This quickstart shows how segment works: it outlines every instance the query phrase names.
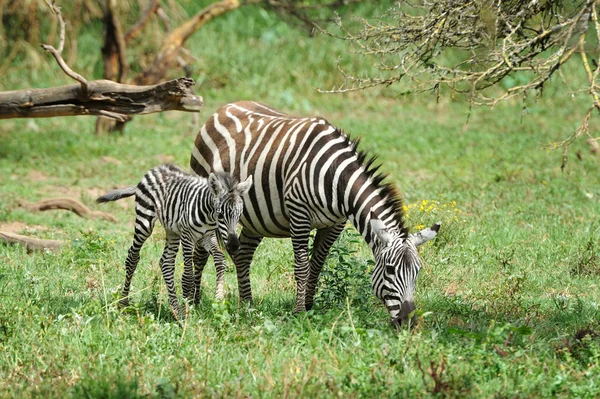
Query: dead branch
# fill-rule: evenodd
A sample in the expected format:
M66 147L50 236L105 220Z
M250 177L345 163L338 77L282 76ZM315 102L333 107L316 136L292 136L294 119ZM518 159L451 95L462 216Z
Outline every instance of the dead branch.
M59 8L53 0L51 4L48 0L45 0L47 5L49 6L51 10L58 18L60 25L60 30L59 47L57 49L50 45L44 44L41 45L44 50L49 51L53 55L60 67L67 75L81 84L81 89L83 93L87 93L87 80L79 74L73 71L66 63L62 57L62 52L64 48L65 38L65 23Z
M86 94L81 93L80 86L76 84L54 88L40 89L32 89L4 92L0 92L0 119L19 118L32 118L79 115L90 115L105 116L120 121L125 121L129 115L146 114L171 110L191 112L197 112L203 105L202 97L193 95L191 88L195 81L189 78L180 78L156 85L146 86L140 86L121 84L106 80L97 80L88 82Z
M123 122L129 119L131 115L144 114L174 110L196 112L203 106L202 97L193 94L191 88L195 81L189 78L182 78L150 86L140 86L121 84L106 80L88 81L68 67L61 55L64 48L65 36L65 23L59 9L55 3L46 2L60 21L60 36L58 48L48 45L41 45L44 49L52 53L62 70L69 76L79 82L79 84L43 89L30 89L4 92L0 92L0 119L17 118L31 118L82 115L91 115L102 116ZM123 66L125 62L123 52L120 58Z
M139 76L134 79L137 84L147 84L157 82L165 77L167 72L176 60L177 56L186 40L201 27L209 21L227 12L238 8L240 5L240 0L221 0L206 7L189 20L173 30L164 41L162 47L158 52L150 68L146 70Z
M71 198L57 198L53 199L43 200L34 204L19 203L20 206L32 212L58 209L71 211L82 218L93 219L101 218L116 223L118 222L114 216L106 212L90 210L87 206L76 200Z
M171 26L169 18L165 11L164 11L162 7L159 7L156 12L156 14L163 24L165 29L166 33L170 33L172 29L171 30Z
M133 39L138 36L150 19L158 10L160 6L160 0L152 0L144 11L142 15L136 24L135 24L125 33L124 38L125 43L129 43Z
M55 251L65 244L63 241L57 240L40 239L33 237L25 236L9 232L0 231L0 241L12 244L18 244L26 248L27 252L36 251L42 251L46 250Z

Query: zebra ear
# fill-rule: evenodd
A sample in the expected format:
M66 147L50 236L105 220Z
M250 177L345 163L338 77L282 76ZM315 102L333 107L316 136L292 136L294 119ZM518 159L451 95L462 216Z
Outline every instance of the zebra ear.
M253 182L253 178L251 174L245 181L238 184L237 186L237 190L240 195L242 195L248 192L252 186Z
M437 223L430 227L422 230L419 232L410 235L411 238L415 246L417 247L421 245L434 238L437 234L441 226L441 222L437 222Z
M213 173L212 172L209 176L208 181L208 185L210 190L214 197L219 197L222 191L223 191L223 187L220 181L217 176Z
M372 231L376 236L380 240L384 246L388 246L391 241L392 237L388 229L382 221L376 218L371 218L370 223Z

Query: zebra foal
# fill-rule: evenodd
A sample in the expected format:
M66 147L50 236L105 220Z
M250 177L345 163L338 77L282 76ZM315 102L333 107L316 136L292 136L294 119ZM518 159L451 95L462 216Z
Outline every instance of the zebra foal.
M190 162L191 170L204 177L215 171L225 171L240 179L253 175L255 180L252 188L244 199L244 210L240 221L243 227L240 237L240 250L233 257L236 266L240 298L251 301L252 297L249 275L251 262L255 251L263 237L291 237L294 254L294 274L296 282L296 301L295 312L311 309L320 272L331 247L344 229L347 219L353 224L371 248L376 261L372 279L373 293L385 303L394 325L406 323L414 308L415 283L421 264L416 247L436 236L440 224L411 235L404 221L404 213L400 196L392 185L382 182L386 176L377 172L377 167L372 166L374 158L368 159L364 152L358 151L358 141L350 138L323 118L290 116L260 103L245 101L225 105L208 119L197 135ZM311 258L308 252L309 235L312 229L317 229Z
M203 269L209 254L214 256L217 278L216 297L221 300L224 295L224 282L225 258L218 248L215 231L230 253L235 253L239 247L239 240L236 233L236 228L243 209L242 196L252 187L252 176L248 177L244 182L239 183L231 176L224 173L212 173L206 178L192 175L173 165L162 165L149 170L137 185L122 189L116 189L96 199L99 204L135 195L136 205L136 216L133 243L129 249L126 261L126 276L121 295L120 305L128 306L131 281L140 258L139 253L144 243L152 233L156 220L160 221L166 232L166 242L160 261L160 266L168 291L170 307L175 317L179 320L185 319L185 312L179 308L179 304L174 286L175 259L181 242L183 251L185 272L182 279L183 297L196 303L200 300L200 286Z

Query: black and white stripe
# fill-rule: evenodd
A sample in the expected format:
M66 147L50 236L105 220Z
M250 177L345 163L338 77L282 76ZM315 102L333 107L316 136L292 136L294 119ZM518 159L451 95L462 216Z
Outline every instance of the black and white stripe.
M132 277L139 261L139 253L144 243L152 233L156 220L159 220L166 230L166 243L160 262L161 271L168 289L170 306L175 316L181 320L186 316L180 309L174 286L175 259L181 242L183 252L185 269L183 274L182 285L184 297L198 303L200 296L200 286L203 269L210 253L214 256L217 279L216 297L221 300L224 295L224 282L225 260L223 254L219 251L214 231L224 243L230 253L237 251L239 244L236 228L243 209L242 195L248 191L252 184L252 177L239 184L234 178L224 173L211 173L207 178L191 175L172 165L162 165L149 170L137 186L112 191L98 198L99 203L108 202L135 195L136 201L136 217L133 243L129 249L126 261L126 277L122 292L121 305L127 305Z
M221 107L203 126L197 136L191 159L191 167L198 175L205 176L214 171L225 171L239 179L254 176L254 186L244 197L244 211L240 220L243 226L240 238L240 251L234 257L238 274L238 281L241 299L252 300L249 277L249 268L255 249L263 237L291 237L294 251L297 291L296 312L311 308L319 275L330 248L343 230L346 220L350 220L370 246L377 261L372 281L375 294L384 301L394 322L408 319L408 315L414 308L413 293L420 262L416 246L435 236L439 224L418 236L409 235L404 223L402 204L396 191L391 185L383 183L384 175L377 173L377 167L373 167L374 158L367 159L365 154L357 150L358 142L350 140L344 133L321 118L299 118L290 116L256 102L237 102ZM317 228L312 259L308 255L309 232Z

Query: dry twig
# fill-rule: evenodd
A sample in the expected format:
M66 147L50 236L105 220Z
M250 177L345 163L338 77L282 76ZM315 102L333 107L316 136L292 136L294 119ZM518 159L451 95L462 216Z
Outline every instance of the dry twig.
M49 51L53 55L60 67L67 75L81 84L82 92L87 94L87 87L88 83L85 78L71 69L66 63L62 57L62 53L64 48L65 38L65 27L66 25L59 8L54 1L45 0L47 4L58 19L60 24L60 36L58 50L51 45L45 44L41 45L44 50Z

